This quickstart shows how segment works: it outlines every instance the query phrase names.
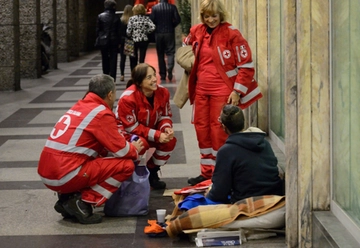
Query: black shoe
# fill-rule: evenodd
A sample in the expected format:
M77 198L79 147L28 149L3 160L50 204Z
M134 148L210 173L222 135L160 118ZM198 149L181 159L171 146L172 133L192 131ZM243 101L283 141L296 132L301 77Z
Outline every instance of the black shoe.
M59 213L63 216L64 219L69 218L73 218L74 216L68 213L64 208L61 201L59 200L55 203L54 207L55 211Z
M93 214L93 209L91 205L81 200L81 196L77 195L75 195L71 197L70 196L69 200L62 204L67 213L72 215L75 216L78 221L82 224L92 224L99 223L103 220L102 219L101 215L97 214Z
M69 198L75 194L77 193L63 194L57 193L58 199L54 206L55 211L59 213L64 217L62 218L74 218L74 216L69 214L64 208L62 204L68 200L69 200Z
M198 175L200 176L194 178L190 178L188 181L189 184L193 186L197 184L206 180L208 180L208 178L206 178L201 175Z
M169 69L168 74L168 78L170 82L173 78L172 70L171 72Z
M160 80L161 78L161 81L165 81L166 79L166 77L165 76L161 76Z
M151 187L156 190L157 189L165 189L166 185L166 183L162 181L160 181L160 178L158 176L157 171L160 170L160 167L158 166L154 168L148 168L148 169L150 173L149 178L149 182Z

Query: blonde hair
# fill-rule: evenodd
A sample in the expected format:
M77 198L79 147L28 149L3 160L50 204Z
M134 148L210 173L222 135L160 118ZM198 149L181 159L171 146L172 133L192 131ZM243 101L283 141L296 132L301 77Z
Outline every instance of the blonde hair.
M130 5L126 5L124 9L123 15L121 17L121 21L126 24L127 24L130 17L134 15L133 14L132 8L134 8Z
M132 10L135 16L136 15L144 15L146 14L146 10L143 4L138 4L134 6Z
M200 19L202 23L205 23L204 19L204 15L207 14L211 15L215 14L219 14L220 16L220 22L223 22L227 20L227 18L228 14L222 1L220 0L202 0L200 6Z

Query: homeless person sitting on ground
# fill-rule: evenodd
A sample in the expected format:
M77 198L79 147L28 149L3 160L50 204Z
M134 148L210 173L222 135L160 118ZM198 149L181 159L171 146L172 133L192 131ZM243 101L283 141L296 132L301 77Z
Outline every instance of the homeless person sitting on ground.
M167 232L171 238L185 230L204 228L226 227L237 228L245 227L250 228L274 228L283 227L285 219L285 200L282 180L279 176L279 171L277 165L277 160L269 143L265 138L265 133L256 127L251 127L244 131L244 115L241 109L237 106L229 105L225 105L222 109L219 119L223 129L229 136L224 144L219 150L217 154L215 170L212 178L212 186L204 198L200 200L192 195L188 196L184 201L180 203L183 207L189 205L188 210L173 220L167 228ZM206 204L206 206L198 206Z
M127 180L132 174L135 168L133 161L138 159L138 152L144 148L141 140L129 142L119 133L116 119L112 110L116 97L116 90L113 78L107 75L101 74L91 78L87 94L63 115L56 124L49 137L41 154L38 166L38 172L45 186L58 193L58 200L53 208L64 217L76 218L81 224L91 224L101 222L101 215L93 213L93 206L101 206L116 191L123 181ZM112 157L106 157L109 153Z

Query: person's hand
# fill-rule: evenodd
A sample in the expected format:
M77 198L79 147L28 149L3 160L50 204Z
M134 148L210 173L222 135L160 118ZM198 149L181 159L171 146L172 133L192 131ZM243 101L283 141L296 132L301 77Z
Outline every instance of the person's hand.
M172 128L165 128L165 133L169 135L170 140L172 140L174 136L174 132Z
M144 147L143 142L141 139L137 139L139 140L133 141L131 143L134 147L135 145L135 147L139 153Z
M162 132L160 135L159 142L162 143L167 143L174 137L166 133Z
M228 104L233 104L231 105L237 106L240 102L240 96L234 91L232 91L228 98L227 103Z

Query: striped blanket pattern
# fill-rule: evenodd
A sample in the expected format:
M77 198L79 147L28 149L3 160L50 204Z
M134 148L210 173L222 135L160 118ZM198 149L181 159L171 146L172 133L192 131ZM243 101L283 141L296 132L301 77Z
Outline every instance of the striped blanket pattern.
M285 205L285 196L269 195L264 196L250 197L239 201L233 204L224 204L200 206L193 208L183 213L173 220L170 223L166 228L168 235L173 238L183 231L186 230L204 228L217 228L230 223L235 220L242 220L262 215L280 208Z

